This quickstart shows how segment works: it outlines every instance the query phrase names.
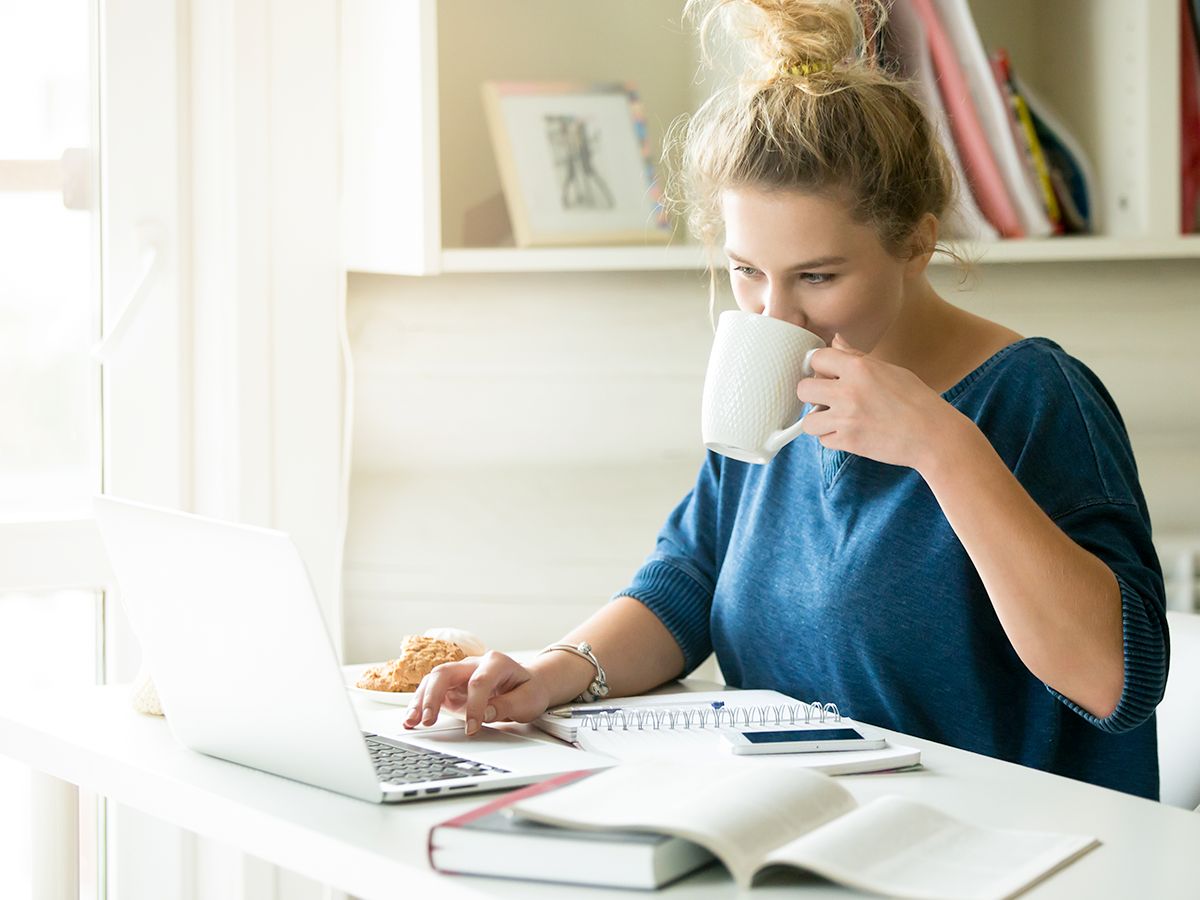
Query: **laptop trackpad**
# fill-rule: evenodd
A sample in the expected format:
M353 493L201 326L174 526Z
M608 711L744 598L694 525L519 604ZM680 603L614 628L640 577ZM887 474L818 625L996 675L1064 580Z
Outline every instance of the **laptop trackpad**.
M494 752L536 746L540 743L524 736L511 734L502 730L482 726L476 734L468 737L462 728L449 729L417 734L410 733L404 736L403 740L431 749L469 757L471 753Z

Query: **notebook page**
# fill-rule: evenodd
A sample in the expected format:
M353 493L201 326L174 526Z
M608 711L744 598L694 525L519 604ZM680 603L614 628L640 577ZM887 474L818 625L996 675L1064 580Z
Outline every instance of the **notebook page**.
M685 764L659 762L625 765L608 769L558 789L517 802L511 807L517 815L551 824L580 828L652 830L685 838L703 846L724 863L739 883L746 887L765 849L804 833L856 807L852 795L830 778L815 772L797 771L784 780L772 771L733 765L728 762Z
M997 829L968 824L925 804L896 796L884 796L769 853L767 861L794 865L847 885L899 897L957 900L998 900L1014 895L1098 844L1094 836Z

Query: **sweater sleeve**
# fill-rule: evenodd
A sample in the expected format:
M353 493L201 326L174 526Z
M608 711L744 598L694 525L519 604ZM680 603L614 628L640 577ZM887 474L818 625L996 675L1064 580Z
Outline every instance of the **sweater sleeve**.
M1103 731L1115 733L1127 731L1147 721L1153 713L1164 693L1169 659L1169 637L1166 623L1164 585L1147 525L1136 503L1098 502L1086 504L1055 519L1056 523L1077 543L1104 562L1114 574L1121 596L1123 639L1124 683L1120 699L1115 709L1103 718L1093 715L1048 685L1047 690L1090 723Z
M1107 717L1096 717L1048 685L1047 689L1070 709L1101 730L1114 733L1128 731L1149 720L1163 694L1170 657L1162 571L1152 539L1151 523L1126 427L1114 401L1098 377L1080 361L1059 350L1041 353L1023 372L1022 383L1010 384L1008 395L1016 400L1019 411L1010 411L1006 426L992 429L1014 473L1050 518L1076 543L1105 563L1115 576L1121 599L1123 634L1124 686L1117 706Z
M671 512L658 532L654 549L645 559L627 586L613 594L610 601L622 596L632 597L647 606L663 623L675 639L684 655L685 665L681 677L688 675L708 657L712 650L709 619L719 566L716 549L717 543L718 510L722 457L709 449L694 485Z

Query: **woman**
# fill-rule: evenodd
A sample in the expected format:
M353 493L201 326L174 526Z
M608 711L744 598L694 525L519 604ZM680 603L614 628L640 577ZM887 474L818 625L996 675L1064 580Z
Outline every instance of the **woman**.
M811 359L816 375L797 384L798 397L812 407L800 436L763 467L708 453L695 485L668 517L652 551L625 590L563 639L592 645L583 652L545 652L525 667L497 652L440 666L422 681L405 724L433 721L440 706L465 711L468 734L482 721L533 719L549 706L604 692L594 680L603 669L613 696L637 694L690 672L714 649L728 684L832 702L862 721L1155 799L1159 796L1154 709L1165 686L1169 649L1161 571L1128 437L1112 399L1092 371L1045 337L1026 337L949 304L933 290L925 273L954 191L952 169L915 101L902 85L867 60L862 22L850 0L709 0L700 34L717 22L742 26L758 61L741 85L715 96L673 134L682 150L674 196L686 203L692 229L711 247L723 230L737 306L804 326L830 343Z

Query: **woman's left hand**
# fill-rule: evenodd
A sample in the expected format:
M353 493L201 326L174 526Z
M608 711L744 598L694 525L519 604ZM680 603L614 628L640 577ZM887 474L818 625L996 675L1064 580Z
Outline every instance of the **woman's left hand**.
M810 359L816 377L804 378L797 386L798 399L816 406L803 419L803 432L817 436L824 447L845 451L881 462L920 469L934 447L937 438L957 417L954 408L908 369L871 358L853 347L836 334L830 347L817 350Z

